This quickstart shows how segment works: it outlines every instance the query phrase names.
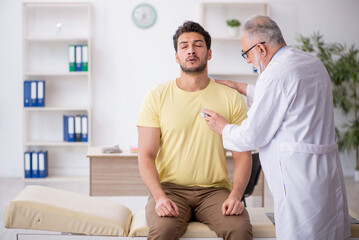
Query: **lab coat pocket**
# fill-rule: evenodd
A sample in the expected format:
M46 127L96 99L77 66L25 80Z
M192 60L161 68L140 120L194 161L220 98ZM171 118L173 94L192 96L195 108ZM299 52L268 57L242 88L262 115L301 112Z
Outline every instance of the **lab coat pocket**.
M288 151L282 152L281 150L280 155L280 165L281 173L283 184L283 189L285 197L291 197L295 196L303 198L303 191L309 187L310 183L310 165L312 160L310 154L299 153Z
M316 198L319 202L327 193L326 191L327 187L327 180L330 169L328 169L328 160L327 160L336 148L336 144L326 145L318 145L302 143L291 143L285 142L281 144L280 159L282 173L286 197L290 196L292 198L299 198L303 202L307 202L308 204Z

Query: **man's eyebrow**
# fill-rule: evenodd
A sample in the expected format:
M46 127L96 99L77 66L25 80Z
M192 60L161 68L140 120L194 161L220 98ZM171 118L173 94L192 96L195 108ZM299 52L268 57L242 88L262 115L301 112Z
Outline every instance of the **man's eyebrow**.
M203 40L199 39L197 40L192 41L196 43L197 42L205 42ZM178 45L182 44L186 44L189 42L187 41L182 41L178 43L180 44Z

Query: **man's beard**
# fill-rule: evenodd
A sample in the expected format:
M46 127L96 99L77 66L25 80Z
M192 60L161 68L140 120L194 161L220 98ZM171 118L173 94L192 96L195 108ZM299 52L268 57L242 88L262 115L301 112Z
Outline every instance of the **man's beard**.
M195 68L190 68L185 66L187 65L183 64L180 64L180 66L183 72L191 74L196 73L201 73L206 69L207 65L207 61L203 61L205 62L202 62L199 66Z

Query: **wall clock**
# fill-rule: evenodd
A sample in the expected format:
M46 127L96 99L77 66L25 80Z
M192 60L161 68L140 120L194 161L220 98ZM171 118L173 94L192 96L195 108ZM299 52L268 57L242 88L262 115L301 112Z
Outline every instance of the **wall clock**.
M156 21L157 17L156 9L155 11L154 7L149 4L143 3L145 4L140 4L135 7L132 13L132 19L136 26L140 27L141 28L147 28L151 27Z

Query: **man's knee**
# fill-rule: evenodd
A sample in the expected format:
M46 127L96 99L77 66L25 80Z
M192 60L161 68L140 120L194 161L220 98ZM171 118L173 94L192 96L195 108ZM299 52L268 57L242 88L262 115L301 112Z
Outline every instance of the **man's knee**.
M233 240L231 239L240 240L246 240L251 239L253 238L252 231L252 226L250 222L248 213L245 211L242 215L238 216L229 216L225 217L225 220L220 222L215 228L218 236L221 237L226 240Z
M148 239L153 240L172 240L178 239L183 235L187 228L187 225L185 224L170 220L170 217L162 217L161 220L153 224L149 224L149 230ZM170 221L165 221L168 220Z
M253 239L252 231L252 227L251 224L246 224L239 226L235 226L229 227L226 229L224 229L217 233L219 237L221 237L226 240L249 240Z

